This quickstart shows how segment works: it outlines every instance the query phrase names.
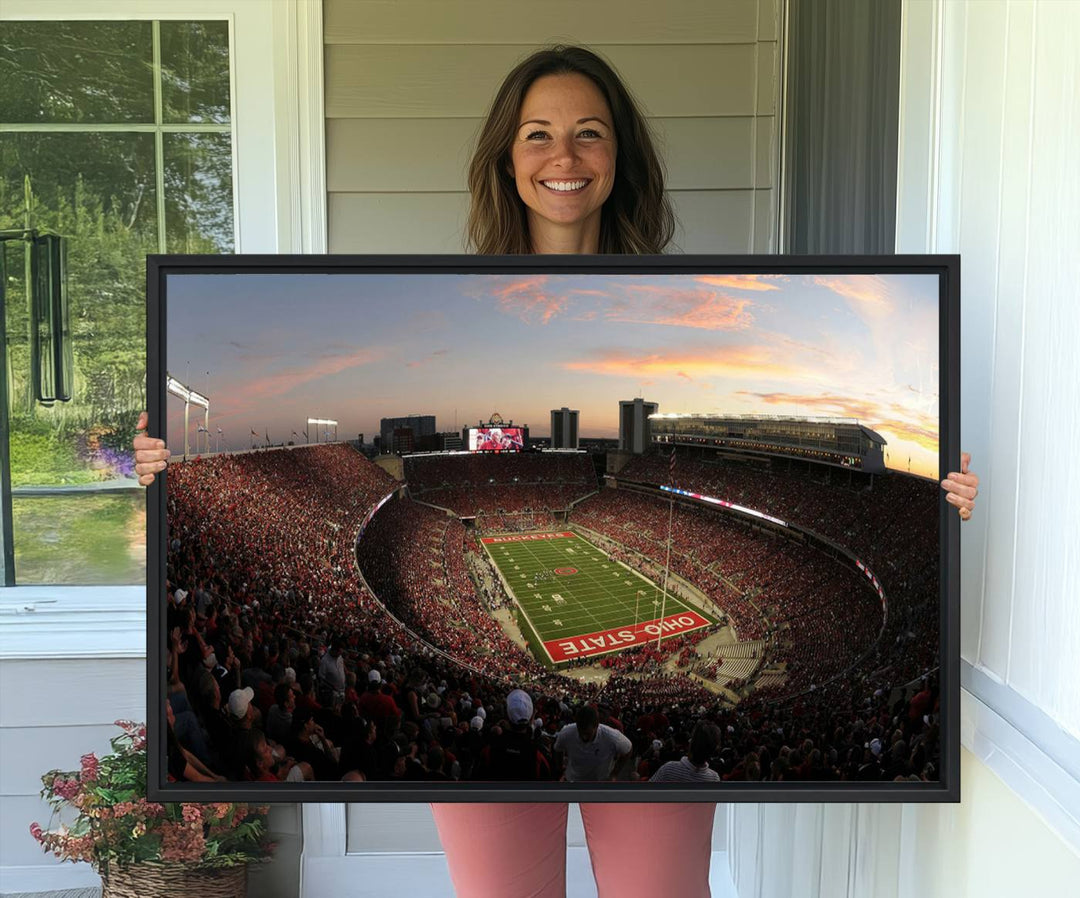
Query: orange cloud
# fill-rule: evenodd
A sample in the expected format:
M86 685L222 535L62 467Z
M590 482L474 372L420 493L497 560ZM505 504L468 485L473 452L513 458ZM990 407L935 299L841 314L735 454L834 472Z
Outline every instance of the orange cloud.
M564 369L613 376L633 377L703 379L707 378L786 377L802 377L806 374L779 361L768 347L746 345L725 347L709 351L682 353L677 351L644 355L630 355L620 349L599 353L597 358L565 363Z
M850 275L852 276L814 277L814 284L824 287L870 311L881 313L893 312L894 307L886 281L875 275Z

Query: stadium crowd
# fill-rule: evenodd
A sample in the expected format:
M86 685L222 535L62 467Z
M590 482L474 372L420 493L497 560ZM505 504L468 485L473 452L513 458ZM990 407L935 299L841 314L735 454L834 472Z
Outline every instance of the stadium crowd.
M482 608L470 571L470 540L459 521L407 500L387 502L355 542L366 515L402 484L344 445L330 445L202 458L170 466L168 477L168 677L170 773L173 778L278 781L285 779L409 780L558 778L566 774L569 752L556 749L556 737L567 728L589 725L584 708L594 708L597 721L629 736L633 750L610 773L621 779L646 780L690 751L690 739L700 718L716 723L719 735L710 749L709 766L726 780L936 778L938 691L933 677L901 688L898 672L933 660L933 647L912 644L925 636L918 605L892 611L893 585L885 575L895 639L876 653L874 673L858 668L800 694L782 703L759 693L729 709L688 675L619 670L604 684L586 683L546 671L508 639ZM723 607L750 590L750 574L727 576L724 555L706 558L683 552L690 582L708 571L723 587ZM864 553L884 570L904 562L904 549L886 545L907 512L895 508ZM606 491L575 510L628 538L631 532L615 523L626 508L606 508ZM651 553L666 537L644 495L636 529ZM848 587L810 568L800 596ZM820 506L807 500L808 486L782 484L784 492L808 518ZM896 589L902 601L930 585L911 568ZM768 618L772 606L789 599L766 582L757 594ZM687 513L686 540L708 525ZM862 518L838 512L831 523L857 525ZM477 458L481 470L512 455Z

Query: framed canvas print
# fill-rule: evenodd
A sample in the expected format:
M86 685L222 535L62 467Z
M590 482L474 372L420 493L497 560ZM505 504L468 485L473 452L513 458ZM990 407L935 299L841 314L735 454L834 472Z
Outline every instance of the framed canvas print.
M148 261L150 434L166 438L173 457L149 493L148 670L151 796L161 801L955 801L959 799L958 521L937 483L959 458L959 257L552 257L151 256Z

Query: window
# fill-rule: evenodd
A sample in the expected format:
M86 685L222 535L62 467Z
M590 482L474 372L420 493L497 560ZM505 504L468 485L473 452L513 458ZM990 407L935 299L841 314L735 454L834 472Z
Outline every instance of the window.
M12 239L4 241L9 420L14 552L17 583L134 584L145 579L145 498L133 476L130 440L137 414L145 405L145 253L230 253L235 246L229 21L7 21L0 37L0 229ZM16 235L28 229L67 237L67 273L74 369L72 401L44 406L32 397L24 241Z

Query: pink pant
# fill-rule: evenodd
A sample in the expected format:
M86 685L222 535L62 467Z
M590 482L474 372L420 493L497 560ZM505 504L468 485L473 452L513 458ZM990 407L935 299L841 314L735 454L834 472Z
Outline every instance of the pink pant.
M432 809L458 898L565 898L567 805L559 803L487 804L432 803ZM599 898L633 898L673 894L682 898L710 898L708 880L715 804L709 803L656 804L601 803L580 805Z

